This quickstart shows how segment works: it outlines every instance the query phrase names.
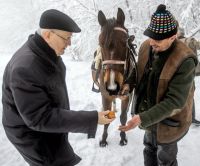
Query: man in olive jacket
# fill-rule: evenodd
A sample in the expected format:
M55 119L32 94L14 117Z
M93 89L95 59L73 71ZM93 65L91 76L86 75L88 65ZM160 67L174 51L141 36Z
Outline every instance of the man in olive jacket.
M65 78L65 66L60 56L64 53L65 48L71 44L71 39L72 33L81 31L77 24L67 15L57 10L51 9L46 11L41 15L40 22L40 28L34 35L30 35L27 42L16 52L7 65L4 73L2 90L3 116L3 125L8 138L30 166L74 166L82 159L75 154L68 140L68 132L83 133L87 133L89 138L95 136L97 127L97 123L102 124L109 124L114 119L108 119L104 116L109 112L85 111L72 111L70 108Z
M136 126L145 129L144 143L145 147L143 152L144 156L144 166L177 166L177 154L178 150L177 145L177 141L181 139L187 132L192 120L192 109L194 86L195 67L197 63L197 60L193 52L181 42L176 39L177 28L177 24L173 16L166 8L166 6L161 4L158 7L156 11L152 16L150 24L143 34L149 37L140 47L138 61L138 72L139 82L136 88L134 102L132 110L135 114L126 126L120 126L118 130L126 131L135 128Z

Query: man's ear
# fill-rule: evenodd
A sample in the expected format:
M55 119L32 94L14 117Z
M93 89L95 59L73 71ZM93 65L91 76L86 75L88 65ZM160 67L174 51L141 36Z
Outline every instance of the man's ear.
M44 40L48 42L50 40L51 32L49 30L47 31L47 30L42 33L42 38L43 36Z
M176 34L172 36L171 35L170 40L173 42L177 37L177 35Z

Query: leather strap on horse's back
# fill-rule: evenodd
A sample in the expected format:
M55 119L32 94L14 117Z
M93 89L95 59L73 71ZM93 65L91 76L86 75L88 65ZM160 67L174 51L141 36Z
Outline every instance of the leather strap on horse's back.
M95 54L94 61L92 67L92 72L94 72L95 76L93 78L93 82L92 91L97 92L97 93L101 91L100 90L95 88L95 83L99 88L99 84L98 80L102 64L102 60L101 47L98 47L96 51L95 50L96 56Z

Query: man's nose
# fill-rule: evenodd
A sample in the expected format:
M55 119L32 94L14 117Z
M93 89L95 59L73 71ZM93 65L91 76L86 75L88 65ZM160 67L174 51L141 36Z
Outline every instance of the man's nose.
M71 46L71 39L70 39L66 42L66 46Z

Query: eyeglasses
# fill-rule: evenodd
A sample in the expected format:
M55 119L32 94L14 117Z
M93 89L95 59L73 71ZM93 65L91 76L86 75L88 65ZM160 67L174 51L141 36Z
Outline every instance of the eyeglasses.
M61 38L65 43L67 43L71 40L71 36L67 38L65 38L58 34L54 31L50 31L53 33L57 36Z

